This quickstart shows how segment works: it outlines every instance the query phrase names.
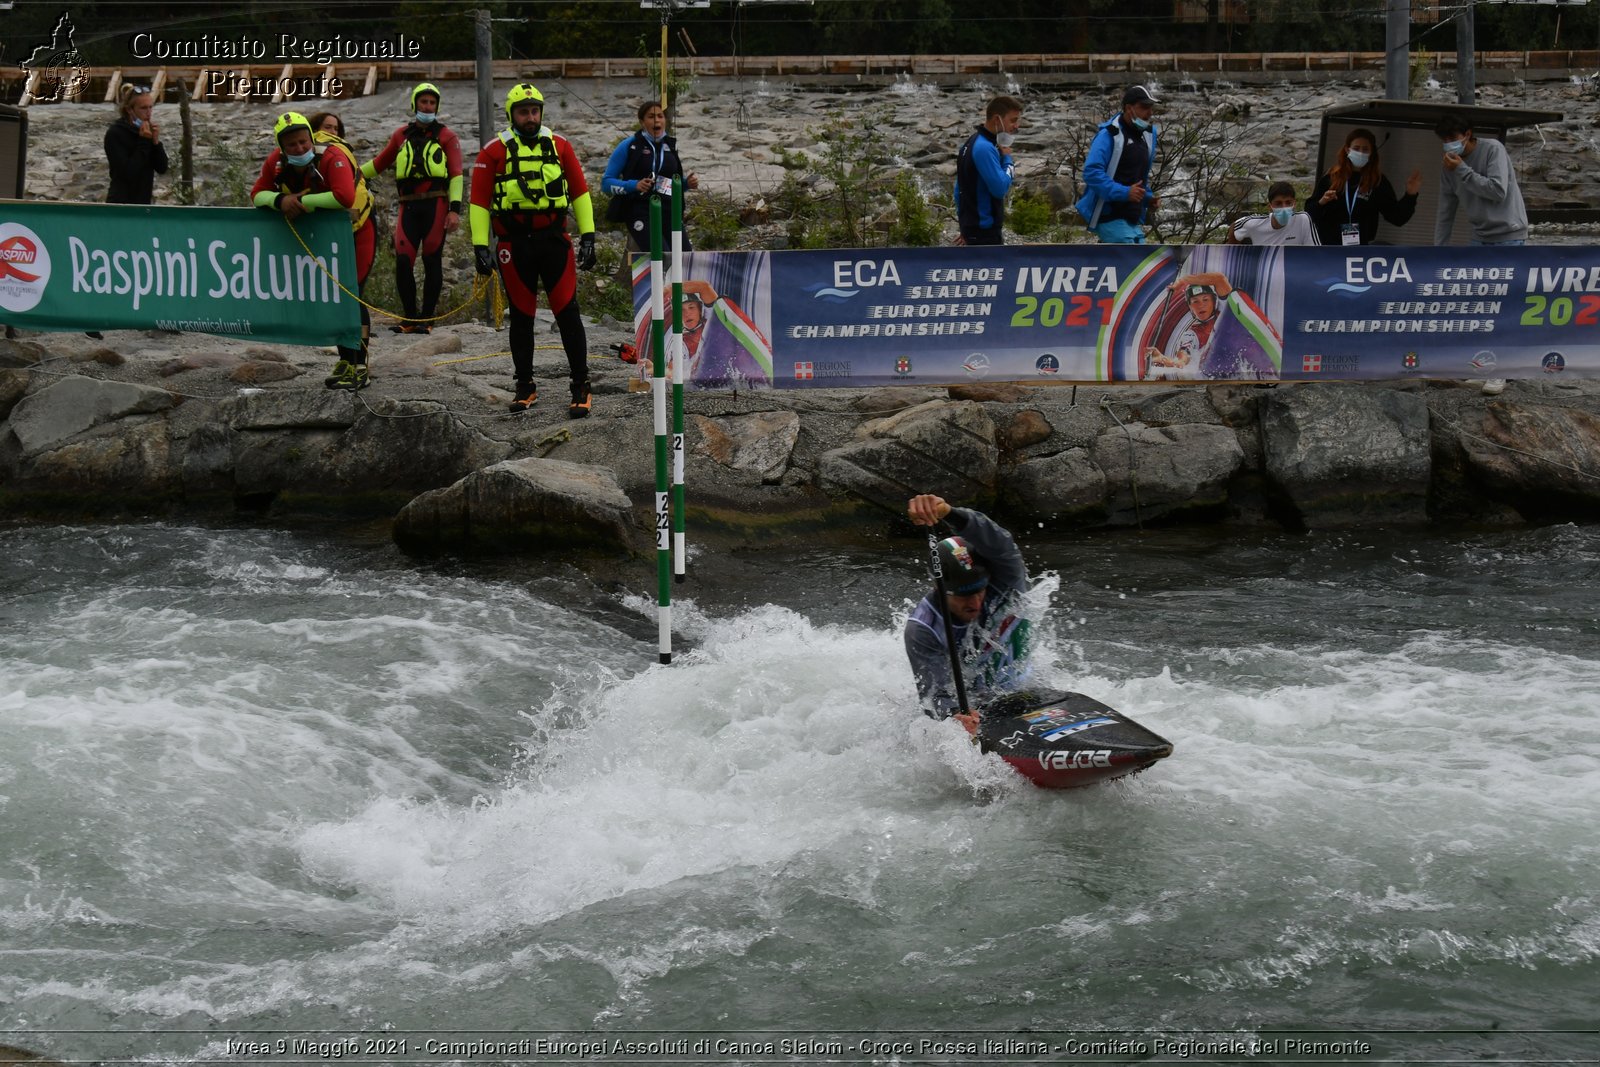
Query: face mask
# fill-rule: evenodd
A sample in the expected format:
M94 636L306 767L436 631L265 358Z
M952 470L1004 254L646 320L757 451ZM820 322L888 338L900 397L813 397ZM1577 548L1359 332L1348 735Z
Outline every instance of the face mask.
M132 118L131 121L132 126L136 129L142 128L142 119L138 118Z
M415 121L422 124L430 124L434 122L437 117L435 113L427 113L417 112L415 115Z
M311 150L299 155L286 155L286 159L289 164L298 167L304 166L312 162L315 156L315 151Z
M1138 131L1142 132L1147 131L1151 128L1151 123L1141 118L1133 118L1133 124Z
M1460 154L1464 146L1464 142L1459 140L1447 142L1443 146L1443 151L1448 154Z
M1015 134L1005 132L1001 132L996 135L997 144L1001 147L1011 147L1015 141Z
M1288 225L1292 218L1294 213L1294 207L1282 207L1271 209L1271 215L1274 222L1280 227Z
M1350 163L1354 168L1359 169L1364 168L1370 160L1370 154L1352 149L1348 149L1346 153L1348 159Z

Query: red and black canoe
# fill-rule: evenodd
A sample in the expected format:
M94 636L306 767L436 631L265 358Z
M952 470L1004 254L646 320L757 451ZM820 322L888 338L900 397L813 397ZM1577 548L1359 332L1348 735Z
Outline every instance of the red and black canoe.
M1171 755L1174 745L1114 709L1083 694L1048 690L1023 690L991 700L980 707L977 729L966 719L961 720L985 753L994 753L1039 787L1054 789L1073 788L1122 777L1142 770Z

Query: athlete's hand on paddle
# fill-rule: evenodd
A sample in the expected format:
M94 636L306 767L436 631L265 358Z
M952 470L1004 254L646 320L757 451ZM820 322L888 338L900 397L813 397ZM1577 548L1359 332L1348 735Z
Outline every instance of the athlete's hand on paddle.
M952 509L944 499L934 494L923 494L912 498L908 503L907 514L913 524L920 526L933 526L947 517Z
M590 272L596 268L597 256L595 245L595 234L587 233L580 236L579 245L576 256L576 264L579 269Z
M493 258L487 246L474 246L475 269L480 276L487 276L494 273L494 263Z
M961 724L973 733L973 740L976 744L977 738L976 732L979 725L979 715L976 711L963 714L961 713L955 713L950 716L951 719Z

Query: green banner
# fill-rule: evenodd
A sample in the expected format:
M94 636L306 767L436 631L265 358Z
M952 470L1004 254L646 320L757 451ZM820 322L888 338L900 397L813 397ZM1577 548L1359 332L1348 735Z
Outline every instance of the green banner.
M354 249L349 217L345 212L315 212L288 223L280 214L260 209L79 204L0 200L0 323L50 332L119 329L166 329L316 346L361 344Z

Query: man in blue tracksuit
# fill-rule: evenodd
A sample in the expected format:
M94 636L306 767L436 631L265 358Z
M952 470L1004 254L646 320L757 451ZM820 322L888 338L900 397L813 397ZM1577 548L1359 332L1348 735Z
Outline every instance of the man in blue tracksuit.
M1144 222L1157 201L1149 184L1156 154L1157 134L1152 119L1156 101L1144 86L1133 85L1122 96L1122 111L1100 125L1088 151L1082 174L1086 191L1075 208L1102 243L1133 244L1144 243Z
M993 98L987 105L985 123L976 129L958 152L956 172L955 199L960 236L957 243L968 245L1001 245L1005 198L1012 186L1014 171L1012 146L1021 120L1023 104L1014 97L1004 95Z
M1022 599L1029 582L1025 564L1012 534L979 511L953 507L937 495L923 494L909 500L907 514L915 525L932 526L944 519L960 533L937 543L946 594L941 605L936 587L919 602L908 617L904 630L905 645L925 714L941 720L959 711L944 628L947 614L961 655L963 679L969 696L979 698L1016 688L1027 677L1029 622L1022 613Z

